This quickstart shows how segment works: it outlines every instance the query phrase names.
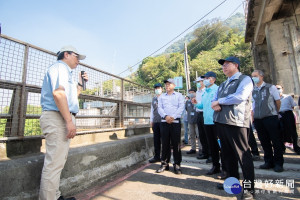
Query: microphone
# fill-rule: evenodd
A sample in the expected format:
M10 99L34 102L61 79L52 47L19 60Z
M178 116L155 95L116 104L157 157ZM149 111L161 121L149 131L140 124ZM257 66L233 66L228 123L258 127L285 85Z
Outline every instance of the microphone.
M83 74L84 76L85 71L81 71L81 75L82 82L83 90L86 90L86 81L82 76Z

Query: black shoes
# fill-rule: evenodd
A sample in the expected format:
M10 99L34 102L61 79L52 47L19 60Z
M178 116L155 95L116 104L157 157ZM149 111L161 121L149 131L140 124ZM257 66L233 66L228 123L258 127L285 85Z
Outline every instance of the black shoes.
M207 165L209 163L212 163L212 158L213 157L209 156L206 161Z
M250 200L254 199L253 194L249 192L244 192L242 195L241 199L244 200Z
M148 163L154 163L162 161L161 160L154 157L148 161L150 162Z
M177 174L182 174L182 172L180 166L176 164L174 164L174 173Z
M258 155L252 155L252 160L255 161L259 161L260 160L260 156Z
M188 154L195 154L196 152L196 150L191 149L191 150L186 153Z
M274 169L272 169L276 172L283 172L283 167L279 165L275 165Z
M156 170L156 173L161 173L165 171L165 170L168 171L169 169L169 164L165 165L161 165L159 169ZM174 173L177 174L182 174L182 172L180 166L176 164L174 164Z
M222 172L220 171L220 167L213 166L206 174L207 175L211 175Z
M56 200L76 200L76 198L74 197L65 198L62 196L61 196Z
M202 154L202 155L197 156L197 159L208 159L209 156L205 155Z
M270 169L274 167L274 165L272 164L266 163L264 164L259 166L260 169Z
M224 171L223 170L220 176L217 176L217 179L224 180L227 178L228 178L228 176L226 172Z
M217 185L217 189L222 190L224 190L223 184L219 183Z
M169 165L168 164L166 165L161 165L159 169L156 170L156 173L161 173L165 171L166 169L168 171L169 169Z

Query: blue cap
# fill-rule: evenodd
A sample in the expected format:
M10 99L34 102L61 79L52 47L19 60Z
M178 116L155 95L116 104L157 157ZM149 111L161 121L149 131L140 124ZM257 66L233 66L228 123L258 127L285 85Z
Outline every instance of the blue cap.
M237 57L231 56L232 57L228 57L225 59L221 59L217 62L221 65L223 65L225 61L237 63L239 67L240 65L240 61Z
M154 86L154 88L161 87L163 86L159 83L156 83Z
M210 71L208 72L204 75L202 76L205 77L212 77L216 78L216 74L214 72Z

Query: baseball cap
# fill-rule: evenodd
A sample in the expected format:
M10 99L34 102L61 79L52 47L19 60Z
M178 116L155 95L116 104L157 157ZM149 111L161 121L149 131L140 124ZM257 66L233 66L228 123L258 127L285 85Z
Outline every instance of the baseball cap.
M214 72L210 71L208 72L204 75L202 76L205 77L212 77L216 78L216 74Z
M86 56L79 53L76 48L70 45L66 45L68 46L63 46L59 52L56 54L58 55L63 52L68 51L74 52L74 53L78 55L78 59L81 60L85 59L86 57Z
M197 82L202 81L204 80L202 76L200 77L199 77L193 82Z
M187 91L192 91L196 92L197 90L194 88L192 88Z
M175 83L174 79L168 79L163 81L165 82L163 83L167 83L167 82L171 83L175 85Z
M223 65L225 61L237 63L238 65L239 66L240 66L240 62L239 58L232 56L230 57L226 57L228 58L218 60L218 63L221 65Z
M154 86L154 88L161 87L163 86L159 83L156 83Z

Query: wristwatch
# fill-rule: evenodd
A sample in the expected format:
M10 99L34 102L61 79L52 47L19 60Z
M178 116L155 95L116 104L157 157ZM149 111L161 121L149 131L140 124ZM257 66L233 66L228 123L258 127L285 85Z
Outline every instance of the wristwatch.
M167 115L165 115L163 119L166 119Z

